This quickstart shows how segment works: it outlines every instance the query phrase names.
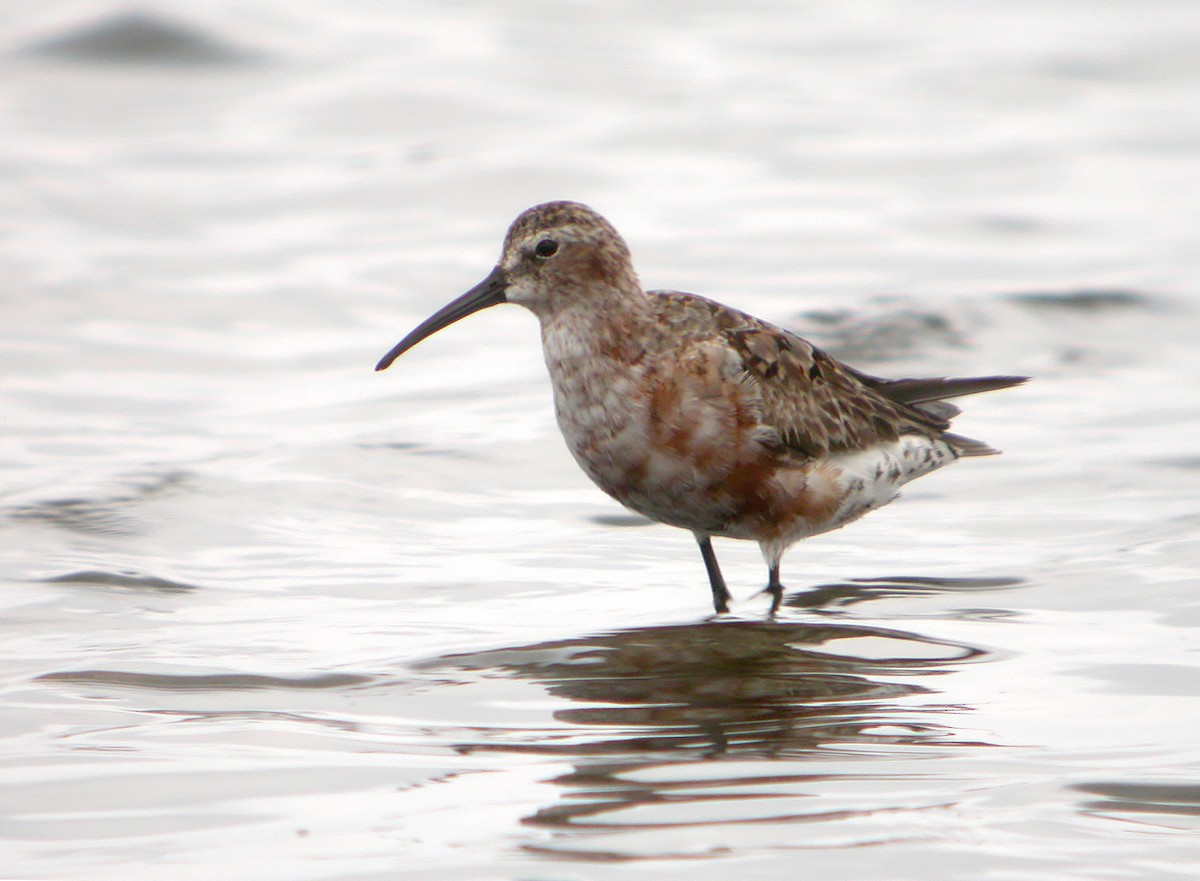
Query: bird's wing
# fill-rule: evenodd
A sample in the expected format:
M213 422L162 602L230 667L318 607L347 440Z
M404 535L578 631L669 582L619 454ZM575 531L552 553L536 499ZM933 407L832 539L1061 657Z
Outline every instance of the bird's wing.
M698 296L673 292L652 292L671 302L669 321L690 330L691 344L718 344L728 351L737 367L736 380L754 387L758 422L784 447L808 458L839 451L859 449L898 438L903 432L939 436L949 425L948 419L935 409L926 410L891 399L866 382L865 378L802 338L749 315ZM673 328L677 339L682 327Z

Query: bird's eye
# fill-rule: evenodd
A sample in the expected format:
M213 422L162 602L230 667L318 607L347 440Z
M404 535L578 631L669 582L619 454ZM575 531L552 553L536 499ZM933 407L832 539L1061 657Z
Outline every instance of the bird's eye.
M558 250L559 246L557 242L552 239L546 238L539 241L534 249L534 254L539 257L546 258L553 256Z

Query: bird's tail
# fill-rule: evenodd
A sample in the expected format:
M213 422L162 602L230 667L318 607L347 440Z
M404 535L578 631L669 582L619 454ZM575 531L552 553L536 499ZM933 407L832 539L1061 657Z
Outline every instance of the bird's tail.
M951 445L960 456L969 457L995 455L1000 452L984 442L948 432L951 419L962 411L954 404L948 403L947 399L1008 388L1022 384L1030 379L1025 376L1010 376L914 378L888 380L860 374L861 380L886 398L910 408L935 421L944 432L943 439Z
M1029 377L1003 375L982 377L948 377L887 380L870 377L868 381L877 391L891 400L910 406L943 401L947 399L1013 387L1028 381Z

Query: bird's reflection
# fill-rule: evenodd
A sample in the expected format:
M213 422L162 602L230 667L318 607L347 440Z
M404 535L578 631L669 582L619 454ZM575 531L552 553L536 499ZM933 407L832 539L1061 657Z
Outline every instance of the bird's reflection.
M909 706L902 699L929 691L921 680L985 655L981 649L924 637L911 632L862 625L720 620L691 624L630 629L518 647L447 656L429 663L428 667L505 673L541 682L549 693L571 702L554 713L556 719L586 728L590 735L566 743L466 744L461 749L516 749L591 755L687 751L777 754L865 740L923 742L945 736L928 706Z
M498 674L536 681L564 703L554 714L560 726L550 731L491 730L455 747L465 754L497 751L541 754L568 762L572 769L553 778L561 797L522 818L532 835L523 848L558 858L624 862L631 859L723 855L751 834L772 842L798 821L814 836L817 826L859 843L897 836L901 815L945 808L944 795L865 758L885 758L899 748L928 757L968 741L943 720L948 706L938 702L934 678L987 656L985 650L908 631L840 621L793 622L777 620L716 620L684 625L635 628L503 649L445 656L429 663L430 668L461 671L484 682Z

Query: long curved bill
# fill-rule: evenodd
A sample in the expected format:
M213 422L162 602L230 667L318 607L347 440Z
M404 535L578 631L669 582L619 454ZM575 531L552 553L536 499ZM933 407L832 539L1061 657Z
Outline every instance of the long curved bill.
M501 267L497 265L484 280L425 320L393 347L376 365L375 371L385 370L402 354L427 337L473 313L506 301L505 292L508 284Z

